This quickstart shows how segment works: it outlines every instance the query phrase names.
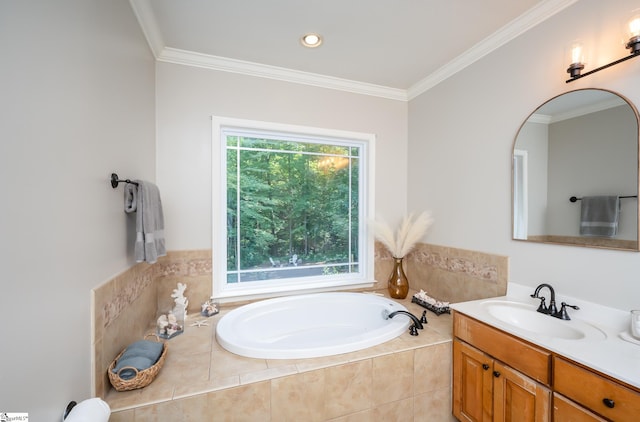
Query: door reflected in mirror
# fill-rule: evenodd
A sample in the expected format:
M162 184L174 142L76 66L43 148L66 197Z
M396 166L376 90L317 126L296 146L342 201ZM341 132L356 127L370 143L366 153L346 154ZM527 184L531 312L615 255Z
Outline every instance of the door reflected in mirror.
M533 112L521 126L514 143L512 169L513 206L512 211L512 230L514 240L638 251L638 175L639 153L638 114L636 109L628 100L613 92L600 89L581 89L560 95L546 102Z

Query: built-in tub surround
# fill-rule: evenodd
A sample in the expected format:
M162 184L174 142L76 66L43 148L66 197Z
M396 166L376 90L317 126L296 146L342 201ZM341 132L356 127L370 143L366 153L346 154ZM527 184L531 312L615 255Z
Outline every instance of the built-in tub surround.
M212 271L211 250L190 251L170 251L155 264L151 265L144 263L138 264L103 284L92 291L93 321L92 344L93 348L94 388L93 394L103 398L111 386L106 375L106 370L114 357L128 344L144 335L148 322L154 321L159 312L173 308L171 293L179 281L187 284L186 295L189 299L189 313L193 315L199 312L200 303L212 295ZM453 248L418 243L416 248L404 261L412 289L428 291L432 297L453 302L503 295L506 291L508 268L508 259L504 257ZM376 281L370 290L386 289L386 281L393 267L393 258L380 243L376 241L375 256L375 275Z
M215 340L215 324L231 310L226 305L219 314L208 319L210 326L194 327L187 324L185 333L170 340L167 359L156 380L144 389L127 392L108 391L106 399L112 410L111 422L183 420L270 420L274 421L287 420L376 420L455 421L451 415L451 316L428 313L429 322L417 337L405 333L385 343L362 350L328 357L282 360L246 358L225 351ZM399 302L414 314L420 315L422 309L408 298ZM198 320L197 315L191 315L190 320Z

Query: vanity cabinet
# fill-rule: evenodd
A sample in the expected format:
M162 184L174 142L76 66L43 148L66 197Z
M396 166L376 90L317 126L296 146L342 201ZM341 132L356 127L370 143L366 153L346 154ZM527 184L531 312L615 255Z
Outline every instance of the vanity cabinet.
M453 415L461 421L504 421L511 420L534 421L549 421L551 416L550 363L550 354L503 332L460 314L454 313L453 369Z
M640 389L634 388L557 354L536 346L463 314L455 311L453 323L453 415L461 421L547 421L552 420L561 422L640 421Z
M635 421L640 420L640 393L624 386L614 380L600 375L588 369L573 363L561 357L554 356L554 381L553 386L556 396L564 396L579 404L586 412L587 409L614 421ZM584 420L603 420L601 419L580 419Z

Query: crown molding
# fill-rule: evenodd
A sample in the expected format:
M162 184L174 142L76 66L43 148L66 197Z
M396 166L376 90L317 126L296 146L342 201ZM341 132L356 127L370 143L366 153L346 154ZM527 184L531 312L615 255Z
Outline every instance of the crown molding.
M528 11L483 40L461 55L410 87L407 91L407 96L410 100L427 91L436 85L457 73L512 40L556 14L580 0L547 0L533 7Z
M408 101L406 90L355 81L268 65L187 51L166 47L156 59L160 61L240 74L320 87L373 96L403 101Z
M150 0L130 0L130 4L137 19L149 46L155 58L159 56L164 48L165 44L154 14L150 4Z
M130 0L131 5L154 56L160 61L266 78L295 83L403 101L408 101L420 95L505 44L559 12L580 0L547 0L540 3L442 67L407 89L394 88L295 70L233 59L166 47L149 0Z

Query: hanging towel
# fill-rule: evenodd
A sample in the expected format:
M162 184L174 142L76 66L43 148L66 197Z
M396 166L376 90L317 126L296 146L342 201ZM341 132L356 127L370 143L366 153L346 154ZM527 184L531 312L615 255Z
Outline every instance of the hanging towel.
M127 183L124 188L124 209L126 213L132 213L136 211L137 207L137 193L138 189L136 185L132 183Z
M164 232L163 212L159 190L155 184L139 180L136 180L137 186L132 183L126 185L124 190L125 200L125 212L129 213L136 212L136 239L134 247L134 255L137 262L142 262L155 263L158 257L166 255Z
M586 236L613 237L617 234L620 209L620 201L618 196L592 196L590 197L583 197L581 203L581 211L580 234Z

